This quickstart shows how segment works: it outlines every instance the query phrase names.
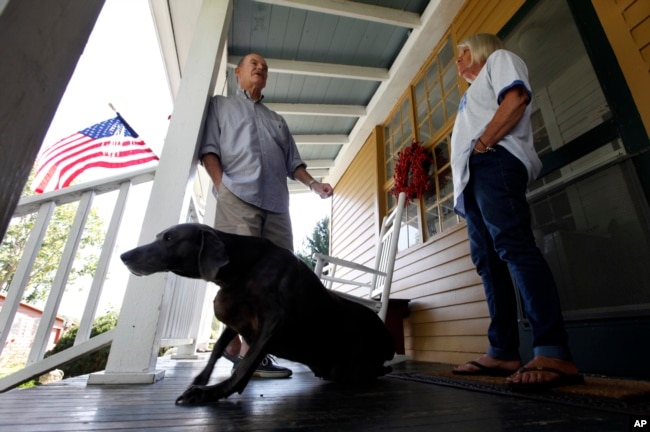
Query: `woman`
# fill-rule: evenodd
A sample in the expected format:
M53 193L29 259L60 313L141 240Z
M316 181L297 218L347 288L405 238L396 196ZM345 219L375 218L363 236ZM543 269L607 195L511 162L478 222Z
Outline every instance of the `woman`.
M456 213L466 219L470 243L470 255L484 286L491 319L488 331L489 346L486 354L473 361L454 367L454 373L468 375L487 375L508 376L507 381L514 390L531 390L583 382L570 353L556 286L547 263L535 243L531 227L530 212L525 194L528 183L536 178L541 169L541 163L534 150L530 116L531 93L526 66L518 56L506 50L498 37L490 34L476 34L465 39L458 45L457 70L471 85L461 100L452 136L452 164ZM513 279L523 300L526 316L532 328L534 358L522 369L520 361L516 295Z

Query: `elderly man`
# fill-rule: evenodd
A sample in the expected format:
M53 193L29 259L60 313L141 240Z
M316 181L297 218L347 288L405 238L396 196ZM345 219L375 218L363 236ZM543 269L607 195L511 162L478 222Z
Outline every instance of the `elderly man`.
M215 96L210 102L200 154L201 161L211 178L218 195L215 228L230 233L263 237L282 247L293 250L293 239L289 208L289 194L286 181L287 177L300 181L322 198L329 198L334 191L329 184L317 181L308 172L286 123L282 117L264 106L262 91L267 84L268 67L264 58L258 54L252 53L243 57L235 70L239 88L234 96ZM278 378L291 376L291 370L275 365L267 356L254 375L259 377ZM226 350L225 357L234 362L234 368L249 348L236 337Z

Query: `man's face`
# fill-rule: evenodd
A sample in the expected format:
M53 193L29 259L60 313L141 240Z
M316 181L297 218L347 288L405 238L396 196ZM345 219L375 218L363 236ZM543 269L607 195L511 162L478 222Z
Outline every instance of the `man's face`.
M264 58L256 54L248 54L243 60L240 66L235 69L235 73L238 79L240 87L251 92L253 88L261 91L266 85L268 73L268 67Z

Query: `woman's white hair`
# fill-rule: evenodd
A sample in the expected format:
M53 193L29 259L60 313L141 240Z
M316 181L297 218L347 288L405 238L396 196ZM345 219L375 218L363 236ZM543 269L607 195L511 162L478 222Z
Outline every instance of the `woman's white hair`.
M501 40L496 35L487 33L479 33L467 37L460 42L457 47L460 51L465 48L469 49L471 56L471 64L484 63L493 52L499 49L503 49L506 47Z

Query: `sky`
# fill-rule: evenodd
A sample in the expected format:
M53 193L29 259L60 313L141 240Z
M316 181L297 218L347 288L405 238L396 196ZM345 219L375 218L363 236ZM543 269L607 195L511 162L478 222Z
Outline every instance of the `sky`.
M47 146L75 132L115 116L109 104L113 105L152 150L160 155L173 106L149 5L148 0L106 0L105 4L44 139L43 145ZM290 209L293 225L295 250L301 250L306 236L310 236L316 223L329 213L330 199L324 200L311 193L292 194ZM137 218L144 213L143 209L127 209L124 220L131 221L139 227L141 223ZM109 278L115 284L124 284L128 278L111 265ZM118 240L114 256L136 245ZM68 311L62 310L69 315L79 307L67 305ZM114 304L119 293L115 291L110 300L104 301ZM105 215L107 225L110 217L110 208ZM65 298L60 308L66 309ZM137 239L137 234L128 237Z

